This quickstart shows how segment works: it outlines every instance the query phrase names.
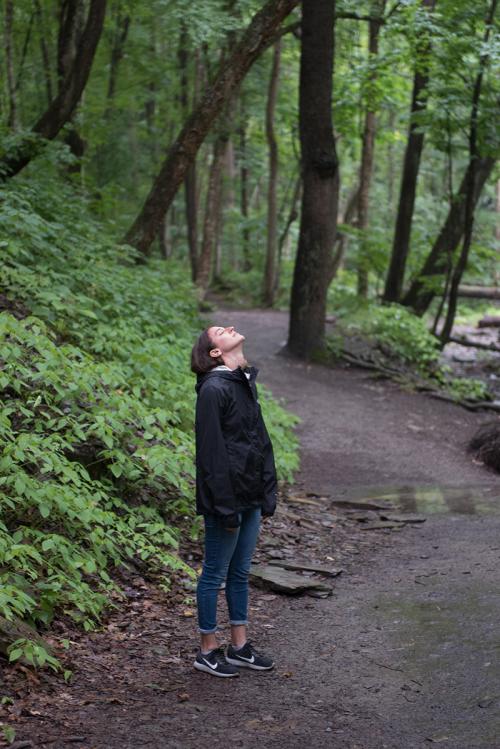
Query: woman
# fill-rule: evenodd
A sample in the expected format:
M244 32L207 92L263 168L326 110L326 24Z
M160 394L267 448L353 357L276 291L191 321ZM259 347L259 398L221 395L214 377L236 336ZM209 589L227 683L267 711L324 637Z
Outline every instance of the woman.
M248 575L262 517L272 516L275 510L277 482L272 445L262 417L255 382L258 370L248 366L243 353L244 336L231 327L212 326L202 333L192 350L191 369L197 374L196 437L196 513L204 515L205 531L205 554L203 568L197 587L198 620L201 637L201 647L194 663L196 669L221 677L238 677L240 666L258 670L271 670L274 665L271 659L257 652L251 642L247 640ZM231 642L225 655L216 638L217 595L224 581L231 628Z

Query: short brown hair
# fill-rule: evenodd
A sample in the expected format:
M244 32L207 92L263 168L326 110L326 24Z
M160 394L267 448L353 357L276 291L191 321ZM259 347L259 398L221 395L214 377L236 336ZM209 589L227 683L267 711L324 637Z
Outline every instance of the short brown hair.
M200 335L192 349L191 356L191 371L197 374L204 374L215 367L224 363L221 357L214 358L210 356L210 352L215 346L209 335L207 327Z

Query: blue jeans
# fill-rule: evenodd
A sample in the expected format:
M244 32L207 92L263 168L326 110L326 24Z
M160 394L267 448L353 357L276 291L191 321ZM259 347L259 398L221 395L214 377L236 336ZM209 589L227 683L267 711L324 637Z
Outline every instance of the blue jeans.
M225 591L231 625L246 625L248 604L248 577L252 558L260 527L261 507L241 512L241 525L232 531L223 527L217 517L209 515L205 516L205 554L202 572L197 585L197 600L199 629L202 634L211 634L217 630L217 597L222 583L226 581Z

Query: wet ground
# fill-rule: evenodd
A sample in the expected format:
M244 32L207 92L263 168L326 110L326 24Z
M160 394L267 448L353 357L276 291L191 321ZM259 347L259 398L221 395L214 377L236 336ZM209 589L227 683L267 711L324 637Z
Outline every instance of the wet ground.
M72 744L87 749L203 749L207 746L252 749L423 749L436 745L451 749L500 749L500 584L500 477L473 461L465 449L469 437L491 415L475 413L371 378L365 371L305 365L278 355L287 331L287 315L277 312L222 312L213 320L217 324L235 324L247 337L248 360L260 368L259 379L303 419L299 426L302 466L294 491L303 499L314 494L315 526L282 527L275 550L289 544L297 556L343 567L346 571L334 580L334 596L324 599L281 596L251 591L252 636L276 659L276 669L269 673L244 673L236 680L215 679L191 669L197 641L193 613L182 604L169 609L137 584L126 612L118 611L102 632L76 636L72 647L77 666L71 684L45 682L19 703L16 740L27 749L63 749ZM387 505L389 514L424 513L426 520L390 530L363 530L363 524L347 519ZM311 511L310 503L284 506L263 533L262 543L292 510L296 517ZM343 503L347 508L332 517L330 509Z

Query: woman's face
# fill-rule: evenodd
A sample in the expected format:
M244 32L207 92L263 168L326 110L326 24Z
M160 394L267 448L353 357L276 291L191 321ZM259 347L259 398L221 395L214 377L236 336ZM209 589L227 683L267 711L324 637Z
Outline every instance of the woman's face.
M223 356L242 344L245 339L245 336L237 332L233 326L226 327L218 326L213 326L208 329L208 334L213 344L214 348L210 351L210 355L216 358L220 356Z

